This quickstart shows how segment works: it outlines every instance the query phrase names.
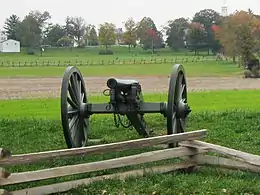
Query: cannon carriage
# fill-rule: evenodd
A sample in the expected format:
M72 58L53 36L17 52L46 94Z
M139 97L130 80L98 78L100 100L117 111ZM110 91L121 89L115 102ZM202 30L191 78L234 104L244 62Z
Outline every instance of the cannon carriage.
M185 74L183 66L177 63L174 67L170 76L168 94L168 100L164 102L146 102L143 97L141 85L138 81L113 78L109 78L107 81L107 85L108 89L104 91L104 95L110 96L108 103L89 103L87 95L86 86L81 73L77 67L73 66L67 67L63 77L61 89L61 115L63 131L66 142L68 148L83 147L87 145L90 128L89 121L90 117L94 114L113 114L118 128L120 124L126 128L132 126L141 137L150 137L150 131L146 128L145 114L154 113L160 113L167 119L167 135L184 132L187 118L191 110L188 104L187 97L187 90ZM129 122L130 123L126 125L122 123L121 116L126 116ZM175 147L176 145L170 144L169 147ZM105 92L109 92L106 95Z

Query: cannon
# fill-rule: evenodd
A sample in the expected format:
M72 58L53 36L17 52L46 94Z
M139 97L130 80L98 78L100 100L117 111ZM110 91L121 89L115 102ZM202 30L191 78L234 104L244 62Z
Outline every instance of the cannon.
M88 134L90 129L89 120L93 114L106 114L110 113L114 115L115 124L118 128L121 125L126 128L133 127L141 137L151 137L151 132L147 129L144 115L151 113L160 113L167 119L167 134L184 133L188 116L191 111L187 99L187 88L184 67L179 64L175 64L169 79L168 98L167 102L145 102L143 97L141 85L138 81L113 78L109 78L106 83L108 88L104 91L104 95L110 96L108 103L92 103L88 102L86 87L81 73L78 68L74 66L70 66L66 68L62 81L61 90L61 119L64 137L68 148L83 147L87 145L88 139ZM127 125L122 122L121 116L126 116L129 122ZM169 147L176 147L178 144L169 144Z

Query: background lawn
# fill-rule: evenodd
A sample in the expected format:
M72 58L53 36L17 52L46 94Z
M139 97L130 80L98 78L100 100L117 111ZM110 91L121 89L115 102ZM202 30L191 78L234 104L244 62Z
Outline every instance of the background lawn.
M38 76L62 76L67 65L76 65L80 68L84 76L99 76L122 75L169 75L171 72L173 64L179 63L184 65L186 71L188 76L236 76L242 74L243 70L229 60L220 61L216 61L216 57L202 52L199 56L194 56L192 52L187 51L179 52L174 52L166 48L158 50L156 54L153 55L148 52L143 51L139 48L133 49L130 53L126 47L113 47L114 55L98 55L99 47L95 48L86 48L82 49L74 48L72 50L68 49L46 49L42 57L39 52L34 55L27 55L24 50L17 54L12 54L0 53L0 77L19 76L33 77Z

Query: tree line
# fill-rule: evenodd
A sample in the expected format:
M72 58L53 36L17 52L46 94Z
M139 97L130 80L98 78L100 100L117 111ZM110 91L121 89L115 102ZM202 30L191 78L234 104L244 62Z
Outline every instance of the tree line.
M223 16L213 9L204 9L199 11L190 19L183 17L171 20L161 29L157 28L151 17L144 17L139 21L135 21L131 18L124 22L124 31L116 27L115 24L107 22L100 24L98 28L91 24L87 24L84 18L80 17L74 17L66 16L64 24L55 24L51 23L51 14L47 11L42 12L36 11L31 11L21 20L17 15L12 15L5 20L4 31L9 39L19 40L22 46L30 48L34 48L45 45L58 46L70 46L76 42L77 47L104 45L106 49L111 45L116 43L128 45L130 49L136 46L138 41L144 50L166 47L163 40L163 32L167 37L165 43L171 48L176 51L187 48L197 53L202 50L215 53L220 52L228 56L233 57L240 56L243 61L254 58L254 54L259 51L260 29L260 16L255 14L250 10L246 10L237 11L227 16Z

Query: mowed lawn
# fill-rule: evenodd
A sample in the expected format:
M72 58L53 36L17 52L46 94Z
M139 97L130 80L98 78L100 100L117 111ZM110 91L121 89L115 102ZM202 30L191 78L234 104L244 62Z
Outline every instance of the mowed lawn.
M143 75L161 75L165 76L171 74L172 68L174 64L183 64L187 73L187 76L234 76L241 75L243 71L241 68L237 68L237 65L232 63L229 61L216 61L214 56L207 56L207 54L202 52L200 56L193 56L193 53L188 51L184 52L174 52L166 48L158 50L156 54L153 55L148 52L142 51L140 48L132 49L130 53L126 47L112 47L111 50L114 51L114 55L98 55L99 47L95 48L75 49L48 49L45 51L41 57L39 51L34 55L27 55L23 49L21 53L15 54L0 54L0 77L48 77L50 76L61 77L65 70L66 66L71 65L75 65L79 67L84 76L113 76L124 75L128 76ZM133 64L133 60L136 60L135 64Z
M192 109L189 119L187 131L191 131L204 128L208 129L208 136L202 140L260 155L259 142L260 133L259 130L260 120L259 116L260 100L260 91L245 91L222 91L189 93L189 103ZM101 194L105 191L109 194L164 194L168 195L177 194L247 194L257 194L260 190L260 175L245 172L235 171L227 171L219 169L206 167L202 167L198 173L188 174L178 172L165 174L154 174L143 177L129 178L124 181L120 181L115 179L99 182L95 182L87 186L83 186L63 194L83 194ZM0 135L1 139L1 146L8 148L14 153L24 153L66 148L61 126L60 117L60 103L59 99L35 99L33 100L18 100L0 101L1 115ZM140 138L134 129L115 128L112 115L95 115L91 117L91 125L90 138L100 138L103 143L108 143ZM48 162L43 162L32 165L18 166L8 167L8 171L17 172L74 164L90 162L107 159L150 151L155 149L150 147L122 152L115 152L104 155L91 155ZM141 165L77 175L37 182L31 182L26 184L5 187L11 190L17 189L55 182L65 181L130 170L136 168L140 168L169 163L178 162L178 158L169 160ZM148 127L154 131L154 135L161 135L166 133L166 120L159 114L147 114L146 119ZM145 101L166 101L166 94L145 94ZM108 98L99 96L89 96L90 102L107 102Z
M167 76L171 74L172 70L174 64L137 64L133 65L106 65L84 66L77 66L80 70L83 76ZM190 77L196 77L231 76L242 76L242 69L231 63L224 63L224 64L213 61L208 62L186 63L182 63L185 69L186 75ZM65 66L57 67L49 66L44 67L0 67L0 77L62 77L66 68Z
M260 110L260 90L227 90L223 91L197 92L188 92L188 100L190 107L191 105L192 112L200 113L203 112L223 111L227 111L231 109L253 110L255 111ZM60 98L48 98L46 99L38 99L16 100L0 100L0 117L16 118L33 117L45 119L60 119ZM163 93L151 94L144 93L144 100L147 102L167 102L167 93ZM88 98L90 103L105 103L109 101L109 97L101 95L97 96L90 95Z

